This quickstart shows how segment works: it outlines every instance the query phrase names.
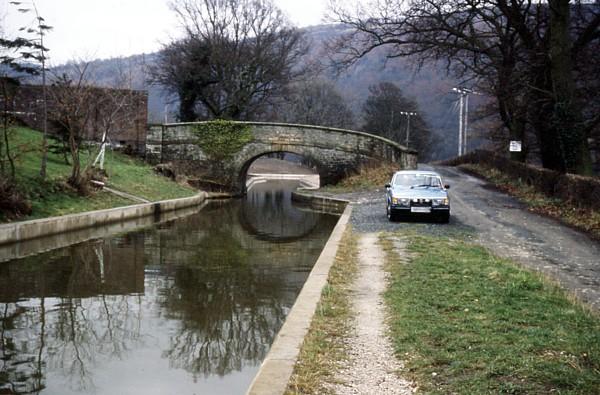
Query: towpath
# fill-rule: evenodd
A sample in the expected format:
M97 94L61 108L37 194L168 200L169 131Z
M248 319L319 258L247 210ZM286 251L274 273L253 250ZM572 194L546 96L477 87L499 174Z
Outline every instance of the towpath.
M390 339L386 334L385 323L385 314L382 294L386 287L386 276L383 268L384 264L384 253L378 244L378 233L364 233L359 237L358 276L353 286L352 303L355 316L354 329L346 344L349 357L337 373L336 382L332 389L337 395L368 394L391 394L404 395L413 393L413 385L408 381L403 379L398 373L402 368L402 362L395 358Z

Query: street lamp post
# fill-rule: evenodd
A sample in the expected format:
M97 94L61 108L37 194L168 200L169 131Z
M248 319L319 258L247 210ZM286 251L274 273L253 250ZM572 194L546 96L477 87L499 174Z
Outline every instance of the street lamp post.
M409 147L410 129L410 117L413 116L417 115L417 113L415 112L409 112L401 111L400 113L401 115L405 115L407 116L407 120L406 139L406 145L407 149Z

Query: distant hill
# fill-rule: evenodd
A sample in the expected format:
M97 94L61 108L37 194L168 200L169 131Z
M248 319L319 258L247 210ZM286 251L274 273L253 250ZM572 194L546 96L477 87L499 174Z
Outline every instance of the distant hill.
M457 98L452 92L452 88L458 84L454 79L445 77L445 73L433 65L426 65L417 73L408 59L386 59L384 51L380 50L367 56L350 69L338 76L328 69L323 72L322 78L332 80L355 113L360 123L363 103L367 99L369 86L384 81L392 82L398 85L406 95L415 99L419 105L422 114L429 124L435 136L435 145L432 149L434 159L442 159L455 155L457 143L458 117L455 103ZM176 99L168 96L160 87L148 84L147 66L154 64L157 58L157 53L152 53L119 58L94 60L90 66L95 80L101 85L113 85L117 75L124 75L130 76L133 88L147 90L149 94L149 102L148 117L150 122L160 122L164 120L166 112L169 121L174 121L177 108ZM309 62L326 58L322 54L325 42L339 35L343 28L338 25L319 25L302 29L310 45L310 50L305 61ZM478 98L473 97L471 111L476 107ZM64 70L64 66L54 68L53 72L60 73Z

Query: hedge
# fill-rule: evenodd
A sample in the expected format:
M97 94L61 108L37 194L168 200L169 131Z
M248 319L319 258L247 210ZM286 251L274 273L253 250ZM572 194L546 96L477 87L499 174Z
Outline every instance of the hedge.
M483 150L477 150L468 154L443 162L447 165L454 166L467 163L480 164L489 166L511 175L525 183L532 186L549 197L563 200L581 208L589 208L600 211L600 179L593 177L588 177L571 174L566 174L511 160L494 152Z

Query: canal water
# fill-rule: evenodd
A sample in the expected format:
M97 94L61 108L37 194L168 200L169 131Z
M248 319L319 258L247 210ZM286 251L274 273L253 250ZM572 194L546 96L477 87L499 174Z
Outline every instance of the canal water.
M255 185L244 199L211 202L196 214L117 236L96 239L28 257L0 263L0 394L243 394L250 384L336 222L338 217L295 207L289 198L294 182L271 182Z

